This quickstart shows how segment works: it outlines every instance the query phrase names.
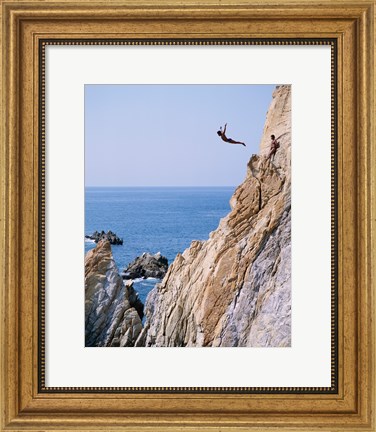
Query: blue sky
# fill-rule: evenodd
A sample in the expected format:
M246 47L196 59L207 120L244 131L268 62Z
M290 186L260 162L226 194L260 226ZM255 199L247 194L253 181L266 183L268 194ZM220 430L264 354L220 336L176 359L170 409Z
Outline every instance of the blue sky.
M253 152L257 154L268 107L271 101L275 85L85 85L85 186L235 186L243 181L246 171L246 164ZM227 136L246 143L247 147L227 144L220 139L215 132L227 122Z

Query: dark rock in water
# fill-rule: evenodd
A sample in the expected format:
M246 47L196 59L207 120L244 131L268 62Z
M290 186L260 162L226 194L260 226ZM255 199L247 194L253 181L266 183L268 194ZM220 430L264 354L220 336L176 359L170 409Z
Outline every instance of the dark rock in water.
M165 275L167 271L168 267L168 262L167 258L163 256L158 252L157 254L153 255L145 253L135 259L128 267L124 269L124 273L122 275L123 279L147 278L151 277L153 278L162 279Z
M127 282L125 282L125 285L127 292L130 305L136 310L141 320L143 320L142 319L144 315L144 305L140 299L139 296L138 292L134 289L132 280Z
M101 240L107 240L109 241L111 245L122 245L123 243L123 239L118 237L117 235L110 230L106 233L102 230L101 232L96 231L92 234L91 235L87 235L84 237L93 240L97 243Z

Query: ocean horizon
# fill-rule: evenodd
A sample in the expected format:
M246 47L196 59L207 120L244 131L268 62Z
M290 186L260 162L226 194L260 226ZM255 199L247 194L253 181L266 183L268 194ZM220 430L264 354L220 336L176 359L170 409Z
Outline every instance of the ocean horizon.
M233 185L228 186L224 185L222 186L218 186L202 185L198 186L194 185L190 186L191 185L185 186L168 186L160 185L144 186L136 185L134 186L85 186L85 190L88 189L215 189L234 188L234 189L238 186L231 186Z
M207 240L211 231L216 229L221 219L229 213L230 209L229 201L236 187L231 186L105 186L85 186L85 235L91 234L95 231L110 230L117 234L124 241L123 245L112 245L113 256L120 273L131 262L146 251L152 254L159 252L168 259L170 265L178 254L188 248L193 240ZM134 285L144 303L149 292L159 280L153 279L136 279ZM85 254L96 245L91 241L85 241Z

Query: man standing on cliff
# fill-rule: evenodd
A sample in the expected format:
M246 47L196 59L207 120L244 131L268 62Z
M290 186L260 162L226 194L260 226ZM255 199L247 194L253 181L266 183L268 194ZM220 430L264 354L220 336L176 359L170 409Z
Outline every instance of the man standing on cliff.
M279 142L276 139L274 134L272 135L271 136L271 145L269 154L267 158L271 160L272 156L274 161L274 157L277 150L280 146Z
M227 122L224 127L224 129L222 132L222 128L221 126L219 131L217 131L218 136L220 136L222 140L228 143L233 144L240 144L244 146L246 146L246 144L242 142L236 141L230 138L229 138L225 135L227 124Z

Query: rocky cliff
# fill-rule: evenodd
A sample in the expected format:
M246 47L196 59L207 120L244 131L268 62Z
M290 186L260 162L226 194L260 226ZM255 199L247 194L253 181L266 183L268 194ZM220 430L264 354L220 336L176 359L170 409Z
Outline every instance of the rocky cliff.
M120 276L112 255L110 243L108 240L100 240L96 247L87 253L85 259L85 346L133 346L142 329L143 305L133 287L132 280L124 284Z
M280 347L291 346L291 213L290 206L291 90L290 86L277 86L266 119L259 155L253 155L249 161L245 180L236 190L230 202L232 211L223 219L207 241L193 241L190 247L176 257L162 282L153 289L149 295L145 307L147 322L136 342L136 346L202 346L231 347L235 346L262 347ZM281 145L272 163L267 158L271 133L276 136Z

